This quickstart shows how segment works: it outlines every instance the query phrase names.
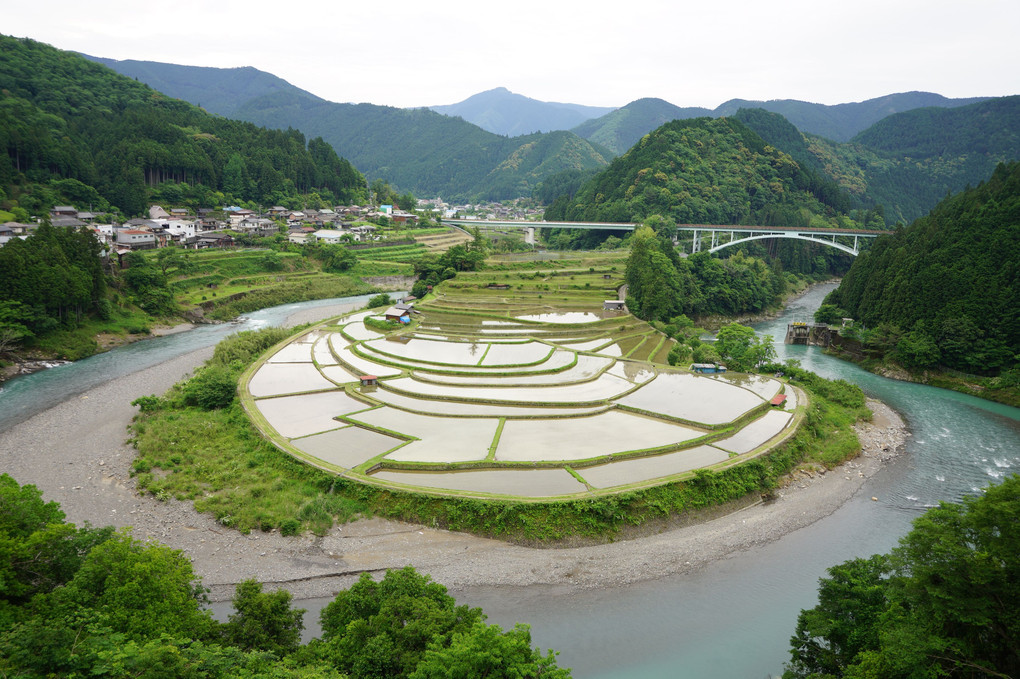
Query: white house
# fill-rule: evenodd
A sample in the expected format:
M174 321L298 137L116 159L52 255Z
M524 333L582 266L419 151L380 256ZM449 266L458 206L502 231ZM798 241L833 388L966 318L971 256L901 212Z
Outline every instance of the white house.
M318 242L325 244L337 244L341 243L344 236L350 236L350 234L334 229L321 229L316 231L312 234Z
M186 220L171 220L166 223L166 232L172 237L174 241L190 240L196 237L197 230L194 222Z

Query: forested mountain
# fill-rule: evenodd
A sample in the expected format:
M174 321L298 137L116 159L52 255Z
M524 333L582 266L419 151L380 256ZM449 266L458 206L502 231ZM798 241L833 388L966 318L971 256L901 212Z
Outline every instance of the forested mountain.
M736 99L725 102L715 109L714 116L728 116L743 108L759 108L782 115L803 132L820 136L837 141L847 141L869 126L890 115L923 107L934 107L951 108L983 101L985 97L950 99L938 94L925 92L909 92L888 95L864 101L832 105L826 105L794 100L755 101Z
M341 104L329 102L255 69L219 69L140 62L110 62L111 67L133 75L143 81L157 83L165 94L208 106L218 106L235 118L271 128L296 129L309 136L320 136L371 178L382 178L400 190L428 196L440 195L449 199L508 199L530 194L532 187L547 175L567 169L587 169L604 167L612 153L569 133L557 133L548 138L535 134L510 138L488 132L471 123L427 109L406 109L368 104Z
M420 195L438 195L453 199L509 199L529 194L534 185L546 176L567 169L584 169L606 166L609 153L568 132L538 134L509 138L487 132L472 124L425 109L403 109L365 104L338 104L279 94L253 100L237 112L239 117L269 126L290 125L324 138L370 176L384 178L393 185Z
M829 196L818 190L818 179L807 173L789 156L766 144L761 137L738 120L731 118L697 118L669 122L648 135L578 191L572 200L560 200L546 211L546 219L585 220L616 222L639 221L650 215L659 214L678 223L809 225L825 226L836 225L839 206L828 204L843 199L837 195Z
M460 117L492 133L509 136L570 129L587 120L604 115L615 109L611 107L598 107L575 104L539 101L511 92L505 88L501 87L476 94L456 104L429 106L433 110L444 115Z
M1020 159L1020 96L991 99L959 108L925 108L889 116L846 143L838 143L813 135L802 134L780 115L759 109L741 109L734 116L756 131L771 145L791 155L801 166L825 175L853 197L863 207L881 206L887 222L909 222L923 215L949 193L957 192L988 177L998 162Z
M189 102L201 107L212 113L232 118L239 107L253 98L279 92L302 93L313 99L318 98L269 73L251 67L229 68L196 67L148 61L110 59L86 55L81 56L104 65L122 74L142 82L158 91Z
M183 101L170 99L152 89L71 52L64 52L31 40L0 36L0 144L7 152L0 155L0 187L5 211L17 207L40 215L57 201L100 210L118 208L126 215L140 214L156 196L173 194L175 202L190 199L196 202L250 201L273 204L315 192L331 204L362 198L365 178L320 138L307 142L301 132L270 130L213 116Z
M874 247L857 258L839 286L826 300L865 324L884 339L873 338L875 347L889 349L899 362L913 369L943 366L979 374L992 374L1018 366L1020 341L1020 162L997 167L988 182L944 200L929 214L891 236L878 239Z
M572 131L582 137L608 148L617 154L622 154L647 133L672 120L711 116L712 110L698 107L681 108L661 99L653 98L643 98L630 103L599 118L590 120L575 127Z

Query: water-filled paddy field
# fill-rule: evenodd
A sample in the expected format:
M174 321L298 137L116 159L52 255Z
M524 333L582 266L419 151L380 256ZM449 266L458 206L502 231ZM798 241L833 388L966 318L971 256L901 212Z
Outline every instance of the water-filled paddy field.
M366 482L462 495L508 496L532 499L581 496L673 480L701 469L733 464L761 453L786 437L798 423L806 405L803 395L777 378L741 374L699 375L650 360L664 357L673 342L624 311L602 312L600 300L617 298L604 289L573 293L568 307L517 300L515 290L476 295L464 284L450 297L420 302L411 327L396 326L386 334L365 325L366 312L331 321L295 337L253 367L243 388L243 401L258 427L279 447L312 464ZM785 410L768 405L770 398L786 392Z

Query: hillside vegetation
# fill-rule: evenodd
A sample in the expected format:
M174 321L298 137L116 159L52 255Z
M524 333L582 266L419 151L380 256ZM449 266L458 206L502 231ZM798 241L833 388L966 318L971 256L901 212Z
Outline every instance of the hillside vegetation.
M831 222L824 215L835 215L836 206L825 204L839 197L825 195L810 174L805 172L790 156L768 145L751 129L735 119L696 118L669 122L651 133L579 190L572 200L560 200L547 210L546 218L552 220L620 222L641 221L655 213L678 223L810 225L829 226Z
M890 223L897 221L907 223L925 214L948 194L976 184L989 176L997 163L1020 159L1020 97L1005 97L956 108L924 108L889 116L858 135L849 143L840 143L818 136L803 133L781 115L760 109L741 109L733 115L753 129L772 146L791 155L801 166L834 183L851 197L853 207L878 210Z
M428 196L439 195L452 200L500 200L529 195L535 184L548 175L567 169L587 169L606 166L612 153L568 132L508 137L489 132L460 118L450 117L425 108L407 109L376 105L329 102L266 73L252 69L220 69L145 62L98 60L117 70L137 78L168 95L206 106L212 111L271 128L296 129L311 137L320 137L370 177L383 179L402 190Z
M68 203L96 210L118 209L126 215L141 214L156 194L208 204L233 200L277 204L304 194L317 193L330 204L363 198L365 179L320 138L307 141L300 132L259 129L254 125L214 117L183 101L173 100L129 78L117 74L74 53L64 52L31 40L0 36L0 144L7 152L0 155L0 200L5 211L18 207L32 214L42 214L55 203Z
M571 133L534 134L510 138L493 134L460 119L447 117L427 109L405 109L367 104L340 104L318 101L303 96L278 94L250 101L236 113L239 117L269 126L293 126L309 134L320 135L370 176L383 178L394 185L421 195L440 195L454 199L508 199L530 194L531 188L546 175L568 169L583 169L606 166L610 155Z
M942 201L930 214L891 236L879 238L872 250L858 257L840 285L826 300L872 329L865 337L866 346L883 352L909 369L944 367L984 375L996 375L1008 370L1016 381L1020 342L1020 162L999 166L986 183Z

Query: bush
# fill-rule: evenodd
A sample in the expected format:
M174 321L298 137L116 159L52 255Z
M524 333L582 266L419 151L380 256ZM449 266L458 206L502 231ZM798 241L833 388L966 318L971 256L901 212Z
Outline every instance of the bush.
M369 299L366 305L366 308L374 308L388 306L392 304L392 300L388 294L382 293L374 296Z
M693 355L692 349L688 346L684 344L679 343L672 347L668 354L667 359L670 366L684 365L690 363Z
M184 384L182 391L185 405L196 406L205 410L212 410L229 406L235 397L237 388L237 374L225 366L212 365L201 369L198 373Z

